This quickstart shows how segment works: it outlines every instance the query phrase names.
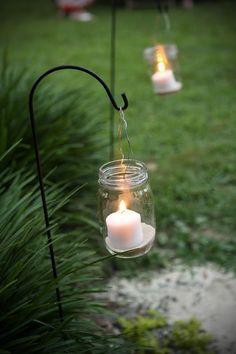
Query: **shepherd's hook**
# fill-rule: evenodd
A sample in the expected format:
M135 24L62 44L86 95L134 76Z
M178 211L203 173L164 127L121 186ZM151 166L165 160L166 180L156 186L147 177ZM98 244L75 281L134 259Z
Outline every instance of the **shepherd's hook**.
M93 77L102 85L106 92L113 106L117 111L124 110L128 107L128 100L124 92L121 94L123 101L123 107L118 106L110 90L104 81L95 73L83 67L72 65L63 65L61 66L53 67L42 74L38 78L34 83L31 89L29 97L29 109L31 126L34 145L35 156L39 183L43 209L44 215L44 219L46 227L46 230L51 261L52 271L54 279L57 280L58 276L52 241L52 237L50 227L50 223L47 203L46 199L45 190L43 179L42 165L41 163L39 150L38 137L36 131L36 127L34 115L33 102L34 94L37 87L42 80L46 77L52 73L66 69L70 69L84 72ZM62 306L60 291L58 283L57 282L56 289L56 296L59 314L60 319L62 322L64 318Z

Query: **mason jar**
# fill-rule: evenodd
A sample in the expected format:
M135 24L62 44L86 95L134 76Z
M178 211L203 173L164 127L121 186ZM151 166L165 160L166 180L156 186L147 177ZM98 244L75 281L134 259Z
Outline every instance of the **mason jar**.
M151 77L154 92L158 94L164 94L173 93L179 91L182 87L182 83L176 80L176 78L172 64L172 62L170 61L166 51L168 47L163 45L157 45L155 48L155 58L153 64L153 73ZM169 46L169 56L171 54L173 58L174 54L175 54L172 47L172 54Z
M149 185L147 168L144 163L133 159L124 159L109 162L103 165L99 170L99 209L102 232L107 250L118 257L123 258L128 258L137 257L146 254L152 247L155 237L155 218L153 196Z

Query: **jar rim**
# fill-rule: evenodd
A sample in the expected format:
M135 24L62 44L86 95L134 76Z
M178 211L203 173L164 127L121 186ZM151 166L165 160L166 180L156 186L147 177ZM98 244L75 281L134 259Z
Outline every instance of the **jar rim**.
M117 189L128 189L133 188L142 184L147 181L148 177L148 173L146 165L142 162L134 159L122 159L110 161L102 165L99 170L99 176L98 183L105 187Z

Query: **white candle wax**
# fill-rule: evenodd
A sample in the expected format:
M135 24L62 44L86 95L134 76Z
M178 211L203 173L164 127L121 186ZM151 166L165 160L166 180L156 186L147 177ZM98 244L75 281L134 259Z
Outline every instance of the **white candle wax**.
M126 250L124 249L129 249L138 246L143 240L143 234L142 229L141 218L140 214L134 211L127 209L123 210L120 210L111 214L106 218L106 222L108 234L111 244L116 248Z
M177 89L179 89L179 83L177 82L176 81L172 70L169 69L162 72L155 72L152 76L152 81L154 89L155 92L160 93L175 91Z

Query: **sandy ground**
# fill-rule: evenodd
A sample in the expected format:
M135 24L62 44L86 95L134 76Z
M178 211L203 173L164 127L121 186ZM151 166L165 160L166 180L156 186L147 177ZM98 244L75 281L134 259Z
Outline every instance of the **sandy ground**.
M209 265L202 267L197 267L189 269L179 267L173 271L166 271L162 273L154 272L144 272L138 277L131 279L113 277L109 283L109 290L106 296L109 301L117 303L125 308L129 308L130 312L142 309L154 308L166 314L170 323L180 319L188 319L194 316L201 321L204 329L211 333L215 340L220 354L236 354L236 279L233 274L224 272L217 268Z

